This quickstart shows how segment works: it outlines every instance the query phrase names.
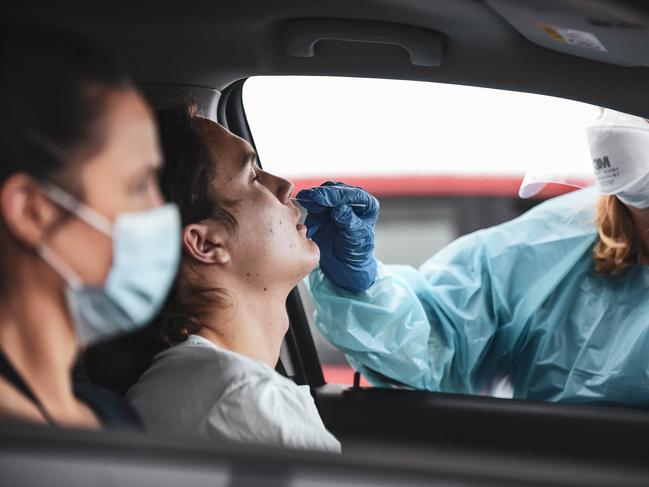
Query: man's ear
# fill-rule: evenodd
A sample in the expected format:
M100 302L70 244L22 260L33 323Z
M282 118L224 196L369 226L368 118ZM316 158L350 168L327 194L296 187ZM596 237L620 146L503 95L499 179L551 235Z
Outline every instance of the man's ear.
M227 248L228 241L230 236L227 230L223 225L211 220L207 220L203 222L190 224L184 227L182 236L184 249L187 254L197 261L207 264L227 264L230 260L230 254Z
M45 240L49 231L61 217L61 210L44 196L39 184L32 178L24 173L16 173L7 179L0 188L0 210L2 219L10 232L15 238L31 247L35 247Z

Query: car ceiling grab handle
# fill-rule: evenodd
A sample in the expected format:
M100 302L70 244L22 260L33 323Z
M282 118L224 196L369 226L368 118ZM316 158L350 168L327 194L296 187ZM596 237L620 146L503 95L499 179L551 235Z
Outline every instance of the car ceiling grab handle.
M409 55L411 63L416 66L435 67L441 65L444 53L444 40L442 35L434 31L418 27L391 23L366 21L325 19L307 19L291 21L284 32L286 52L292 56L308 58L315 56L315 46L319 41L328 40L396 45L404 49Z

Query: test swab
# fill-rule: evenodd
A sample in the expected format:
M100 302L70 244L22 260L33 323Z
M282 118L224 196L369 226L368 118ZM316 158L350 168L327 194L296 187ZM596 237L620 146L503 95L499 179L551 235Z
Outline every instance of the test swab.
M366 206L365 204L359 203L344 203L348 206L358 208L362 208ZM310 200L303 199L299 198L290 198L292 201L300 203L303 202L310 202Z
M308 213L305 207L304 207L300 204L298 199L294 198L290 198L292 202L293 202L300 212L300 217L298 221L299 224L304 224L308 215Z

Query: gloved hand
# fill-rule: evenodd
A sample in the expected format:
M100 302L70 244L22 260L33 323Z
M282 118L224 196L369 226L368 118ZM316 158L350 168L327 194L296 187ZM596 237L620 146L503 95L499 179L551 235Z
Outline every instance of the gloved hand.
M375 197L362 189L337 182L327 181L320 186L300 191L297 198L308 213L305 223L307 227L307 235L320 247L320 268L329 279L338 286L352 292L363 292L374 283L377 273L377 263L373 253L374 249L375 226L379 213L379 202Z

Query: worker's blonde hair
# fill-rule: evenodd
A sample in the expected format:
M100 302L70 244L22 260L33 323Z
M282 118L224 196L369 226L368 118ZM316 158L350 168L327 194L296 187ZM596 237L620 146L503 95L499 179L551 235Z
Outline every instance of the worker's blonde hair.
M614 275L618 274L630 267L643 263L649 262L649 257L642 243L642 237L637 231L633 223L629 209L614 195L601 195L598 200L596 212L596 224L598 229L599 237L593 251L593 257L595 261L596 271L601 274Z

